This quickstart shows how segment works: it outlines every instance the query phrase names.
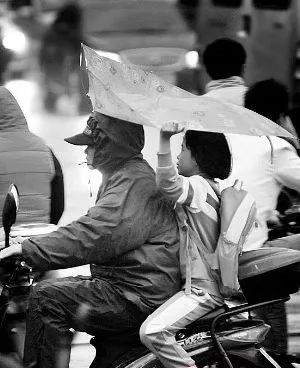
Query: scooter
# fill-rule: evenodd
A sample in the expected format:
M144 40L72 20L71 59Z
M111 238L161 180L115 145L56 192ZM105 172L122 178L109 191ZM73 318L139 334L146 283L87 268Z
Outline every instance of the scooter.
M198 367L250 368L261 367L292 368L294 363L300 364L300 355L285 354L263 348L262 344L271 327L250 313L259 308L286 302L290 299L290 295L296 293L300 286L300 252L296 249L286 249L284 238L279 241L278 247L261 248L254 251L244 253L240 256L239 265L239 280L244 299L242 304L232 307L225 306L214 310L177 333L177 341L188 351L195 361ZM90 368L108 367L121 368L162 367L154 355L148 352L140 343L138 333L133 331L117 337L113 336L94 336L90 342L96 347L96 356ZM294 211L289 211L285 220L282 216L282 221L287 225L291 226L296 215Z
M290 299L290 295L298 291L300 283L300 252L293 250L278 248L262 248L255 251L245 253L240 257L239 280L246 302L230 308L225 305L209 313L177 333L177 340L189 353L195 361L198 367L251 368L260 367L293 368L295 363L300 364L300 356L280 354L275 351L267 351L261 345L270 328L264 321L254 318L250 313L256 309L265 306L288 301ZM139 341L137 332L120 335L116 338L106 335L93 337L91 342L96 348L96 356L90 368L110 367L121 368L163 367L154 355L146 350ZM111 352L118 351L119 357L114 360L113 354L109 357L114 361L110 364L103 360L104 345L108 345ZM120 353L123 345L123 354ZM244 316L248 313L248 318Z
M283 356L271 351L267 351L260 345L268 332L270 327L262 321L252 317L251 311L262 306L270 305L289 300L289 295L298 291L300 283L300 252L295 250L276 248L262 248L255 251L244 253L240 258L239 277L240 285L247 302L232 308L225 306L212 311L197 321L177 333L177 340L189 353L195 361L198 367L251 368L261 367L292 368L294 363L300 364L300 357L288 355ZM128 331L117 336L94 336L92 343L97 346L95 359L90 367L103 368L100 346L105 343L114 344L117 340L118 354L111 354L110 358L111 362L105 366L115 368L157 368L162 366L155 356L144 348L139 341L138 331ZM14 340L13 331L7 329L7 303L15 292L29 293L32 283L32 269L19 258L1 261L0 278L2 285L0 300L0 317L1 339L6 334L8 342ZM11 227L15 221L18 204L17 188L11 187L5 200L3 212L3 225L5 233L5 245L8 246ZM14 343L5 350L1 344L1 352L14 352ZM240 316L248 312L248 318Z
M0 351L0 363L1 361L1 354L12 355L16 363L22 361L25 332L25 320L28 296L32 286L41 276L41 274L34 273L31 268L24 261L17 257L11 257L11 259L1 261L0 268L0 334L1 338ZM2 215L2 223L5 236L5 247L9 246L9 238L18 236L27 237L35 235L43 235L55 230L58 226L51 224L43 224L39 223L14 226L19 205L19 195L17 187L12 184L9 188L4 203Z

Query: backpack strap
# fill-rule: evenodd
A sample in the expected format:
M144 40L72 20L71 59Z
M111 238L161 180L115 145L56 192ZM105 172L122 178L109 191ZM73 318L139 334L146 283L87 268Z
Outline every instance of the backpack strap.
M205 179L211 187L219 199L220 199L221 195L216 183L213 180L205 178Z

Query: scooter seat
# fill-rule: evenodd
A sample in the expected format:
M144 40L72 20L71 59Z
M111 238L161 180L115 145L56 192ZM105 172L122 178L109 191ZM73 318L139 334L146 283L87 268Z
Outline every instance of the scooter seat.
M239 278L240 280L258 275L281 268L288 266L296 270L299 269L300 272L300 251L292 249L273 247L265 247L254 250L242 253L239 259Z
M184 332L184 334L191 334L197 332L205 331L209 330L211 323L215 317L229 310L229 308L225 305L222 306L211 311L203 316L197 320L188 325L187 327L182 330L179 331L178 334Z
M259 249L243 253L239 260L239 279L241 288L248 303L258 303L275 299L279 299L289 297L289 295L298 292L300 285L300 252L296 250L283 248L264 247Z

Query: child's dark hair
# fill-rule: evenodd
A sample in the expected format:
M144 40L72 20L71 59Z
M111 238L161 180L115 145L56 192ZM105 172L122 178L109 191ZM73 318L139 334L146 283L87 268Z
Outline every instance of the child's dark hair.
M218 178L222 180L227 178L230 174L231 170L231 152L227 141L224 134L220 133L200 131L188 130L185 134L185 145L191 152L191 154L195 160L200 170L211 178Z

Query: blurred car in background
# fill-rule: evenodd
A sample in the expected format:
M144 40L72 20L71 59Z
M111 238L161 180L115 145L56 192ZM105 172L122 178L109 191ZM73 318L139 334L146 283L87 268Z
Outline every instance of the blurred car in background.
M194 9L188 5L188 1L183 2L179 0L76 0L82 9L83 23L83 41L102 55L120 61L137 64L145 68L150 69L168 79L173 73L174 78L169 81L176 83L176 77L184 70L198 70L198 55L195 44L196 40L195 32L189 25L185 18L185 14L190 14ZM17 77L24 77L39 70L39 66L37 61L43 35L53 20L60 7L69 2L68 0L9 0L0 2L5 5L0 17L0 26L2 30L2 46L11 53L11 59L8 66L7 75L9 79ZM192 80L196 79L192 76Z
M100 55L109 57L115 60L138 65L148 70L152 70L173 82L171 75L187 68L198 68L198 54L195 49L196 36L194 31L189 26L184 15L189 15L194 8L175 0L113 0L107 1L86 0L81 2L83 11L83 31L86 43L97 51Z
M36 62L36 58L40 43L41 38L45 30L55 14L56 8L60 6L58 1L51 6L47 6L41 7L42 3L40 0L9 0L1 2L0 18L1 40L1 45L10 55L10 60L7 66L6 75L6 79L23 78L29 73L36 71L37 66Z
M6 51L9 56L9 60L8 64L6 68L6 79L10 79L16 77L22 77L25 72L31 69L32 63L32 50L34 47L33 43L27 36L20 27L13 22L10 15L6 14L3 18L0 19L0 23L2 38L2 49Z

